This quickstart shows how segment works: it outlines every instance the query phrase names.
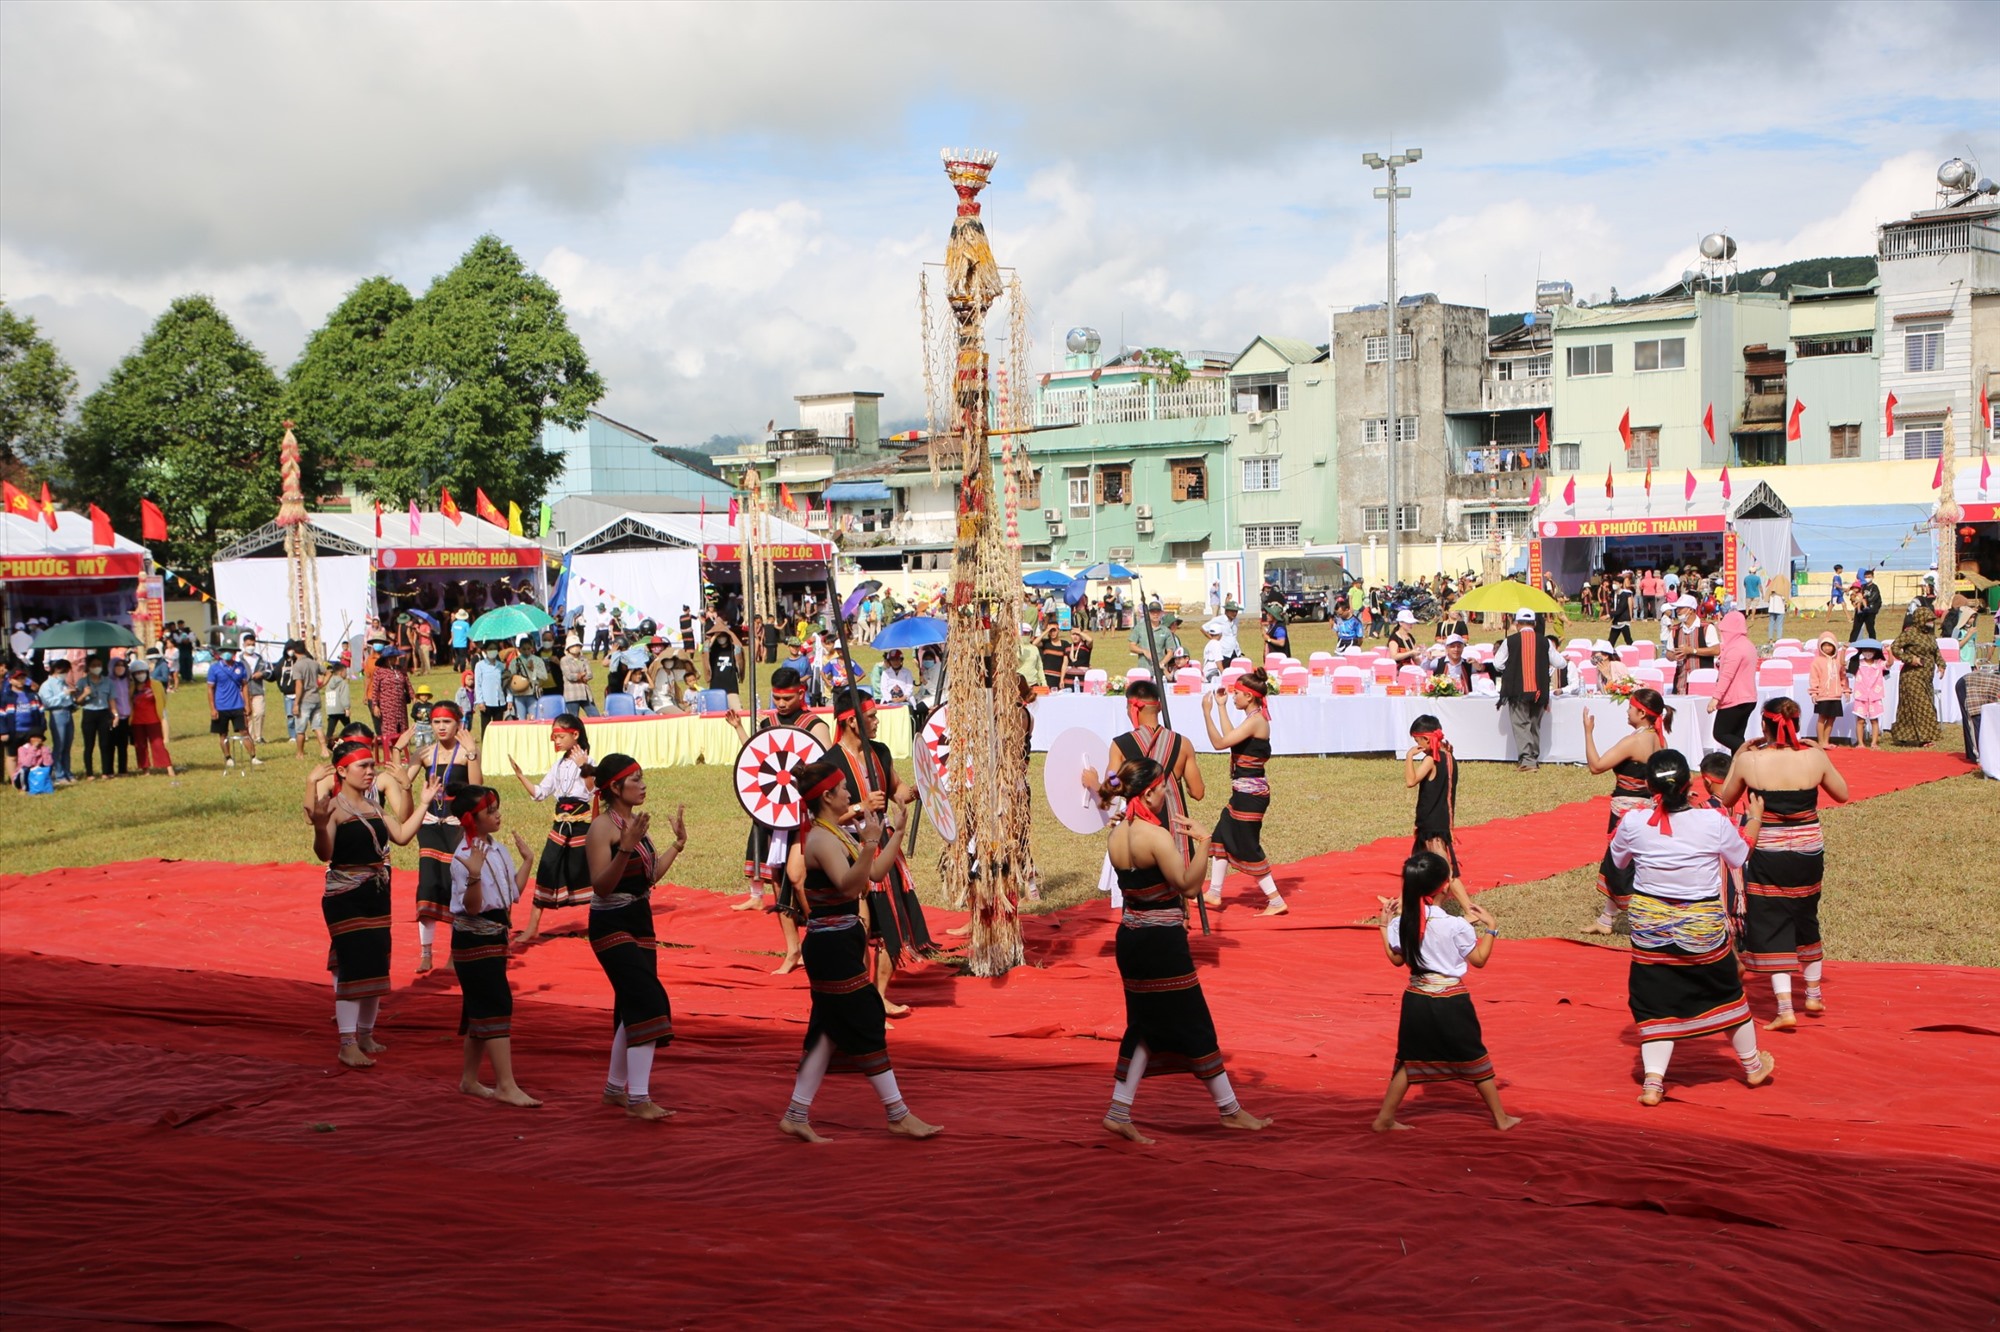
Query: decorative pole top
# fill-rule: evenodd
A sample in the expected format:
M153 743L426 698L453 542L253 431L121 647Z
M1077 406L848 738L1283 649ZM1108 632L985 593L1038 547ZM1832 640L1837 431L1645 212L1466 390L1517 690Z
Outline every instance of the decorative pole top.
M976 197L987 185L998 156L997 151L980 149L946 148L940 151L945 171L960 199L957 212L961 216L977 217L981 209Z

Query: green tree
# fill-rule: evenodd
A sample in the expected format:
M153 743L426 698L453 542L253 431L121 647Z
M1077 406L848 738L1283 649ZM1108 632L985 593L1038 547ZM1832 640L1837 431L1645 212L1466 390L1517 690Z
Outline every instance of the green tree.
M288 373L282 399L284 416L293 420L302 451L302 470L309 498L329 485L354 480L370 490L377 488L369 472L378 456L403 427L411 412L413 368L403 360L405 340L396 337L396 325L416 304L406 287L384 275L359 283L312 336Z
M138 531L140 498L153 498L162 508L173 539L162 554L172 568L207 569L220 539L257 527L274 517L278 502L279 382L260 352L244 339L208 296L192 295L175 299L139 345L82 404L79 424L64 443L64 491L75 505L96 501L123 531Z
M410 311L393 322L384 350L404 376L406 414L398 429L376 447L368 488L391 503L435 504L439 485L446 485L469 512L473 487L482 487L503 509L511 499L530 512L563 467L561 456L544 451L540 439L545 420L579 428L606 390L568 324L555 288L525 267L516 253L494 235L482 236L451 271L436 280Z
M12 473L26 464L54 461L60 448L66 416L77 391L77 376L31 317L19 316L0 300L0 469Z

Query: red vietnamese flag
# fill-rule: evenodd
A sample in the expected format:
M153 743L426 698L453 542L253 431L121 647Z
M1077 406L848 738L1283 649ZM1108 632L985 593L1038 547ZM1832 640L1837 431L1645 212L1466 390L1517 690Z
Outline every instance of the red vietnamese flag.
M1703 420L1704 429L1712 446L1716 441L1713 406L1711 402L1706 408Z
M1536 428L1538 439L1537 452L1541 454L1547 454L1550 446L1550 440L1548 426L1548 414L1544 412L1537 415L1536 420Z
M1993 427L1993 418L1987 385L1981 384L1978 402L1982 421L1989 433Z
M1885 402L1884 430L1885 438L1895 436L1895 409L1898 403L1898 397L1891 391L1887 396Z
M505 517L485 494L482 488L475 486L475 512L480 519L497 526L504 527L508 525Z
M1531 509L1538 507L1541 501L1542 485L1542 479L1538 472L1533 478L1529 500Z
M1625 450L1630 451L1633 445L1633 438L1630 420L1630 412L1628 408L1621 417L1619 425L1619 431Z
M9 482L0 481L0 505L6 513L33 521L40 517L39 507L34 499Z
M1724 501L1730 500L1732 489L1727 465L1725 465L1720 473L1721 494Z
M108 547L114 545L115 535L110 517L93 502L88 505L88 515L92 525L92 540L94 545Z
M47 482L42 482L40 498L41 518L52 531L58 530L59 524L56 510Z
M1801 439L1801 420L1806 407L1801 399L1795 399L1788 423L1786 437L1788 441L1797 441Z
M1605 495L1608 500L1614 497L1613 472L1611 467L1607 465L1607 471L1605 483Z
M779 499L781 506L788 511L796 514L799 510L796 502L786 483L781 482L779 486Z
M462 519L461 511L447 488L441 486L440 512L455 525L461 524Z
M1946 484L1946 457L1941 453L1938 459L1931 486L1932 490L1941 490Z
M1691 470L1686 471L1684 482L1684 501L1691 501L1695 493L1697 484Z
M1563 498L1566 505L1574 509L1576 502L1576 481L1573 475L1567 482L1563 494Z
M377 499L374 503L374 526L375 536L378 541L383 537L383 506Z
M1651 488L1652 466L1650 462L1648 462L1643 482L1644 493L1650 498Z
M163 542L169 539L167 524L162 510L151 501L142 498L140 507L142 540Z

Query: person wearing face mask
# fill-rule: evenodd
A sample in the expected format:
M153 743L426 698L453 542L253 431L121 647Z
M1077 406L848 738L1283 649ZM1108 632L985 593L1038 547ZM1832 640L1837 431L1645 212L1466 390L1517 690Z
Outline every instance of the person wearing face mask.
M270 664L260 651L258 641L254 633L245 630L240 639L239 661L248 673L247 682L244 686L246 729L252 742L260 745L264 743L265 682L271 673Z
M112 688L103 657L93 655L87 659L85 676L76 689L78 715L83 744L84 779L92 781L112 776L111 732L113 717L111 698ZM104 768L101 774L95 770L95 759L101 750Z
M573 639L567 644L560 666L562 689L565 710L580 716L598 716L592 693L592 667L580 640Z
M482 646L479 658L473 669L473 687L474 701L478 716L479 733L482 738L488 724L495 719L505 720L509 708L504 667L500 659L500 652L497 644L487 643Z
M111 723L106 762L106 777L113 775L112 761L115 756L115 775L122 777L128 774L128 762L132 737L133 695L135 685L146 677L142 675L135 680L127 660L121 657L111 663L109 675L111 694Z

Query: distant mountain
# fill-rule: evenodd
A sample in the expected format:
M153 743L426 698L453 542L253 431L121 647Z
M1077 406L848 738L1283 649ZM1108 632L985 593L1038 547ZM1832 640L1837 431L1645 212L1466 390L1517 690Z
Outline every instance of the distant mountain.
M1796 287L1860 287L1875 279L1878 273L1878 262L1873 256L1844 256L1792 261L1772 267L1744 267L1731 282L1730 291L1761 291L1784 294ZM1489 337L1497 337L1520 326L1525 318L1524 312L1489 315ZM1600 303L1622 305L1672 296L1683 288L1677 283L1660 291ZM1768 272L1776 275L1768 286L1760 286L1761 279Z

